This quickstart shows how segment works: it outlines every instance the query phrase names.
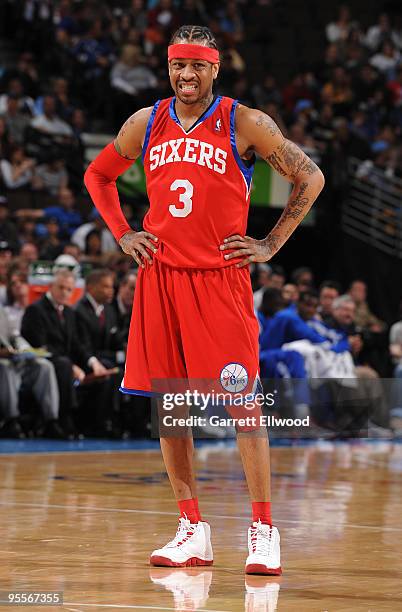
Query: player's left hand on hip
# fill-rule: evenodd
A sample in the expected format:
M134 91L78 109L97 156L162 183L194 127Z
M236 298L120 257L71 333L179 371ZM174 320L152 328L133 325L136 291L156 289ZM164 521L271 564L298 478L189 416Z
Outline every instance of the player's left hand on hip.
M266 240L259 240L246 236L234 235L224 239L224 243L220 246L220 250L235 249L234 251L229 254L225 254L224 258L228 260L241 257L245 258L241 262L236 264L236 267L243 267L254 262L267 262L274 254L270 248Z

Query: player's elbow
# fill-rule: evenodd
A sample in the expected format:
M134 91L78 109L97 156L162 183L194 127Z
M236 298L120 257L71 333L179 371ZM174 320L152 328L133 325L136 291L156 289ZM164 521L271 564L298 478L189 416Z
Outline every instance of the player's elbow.
M97 169L94 160L89 165L87 169L84 174L84 184L90 194L92 189L97 186L104 186L108 182L108 178L106 177Z
M314 175L314 181L317 192L317 196L322 191L325 185L325 179L324 175L321 170L318 167L317 170Z
M93 179L93 162L91 162L85 171L83 180L84 184L88 191L90 191L91 186Z

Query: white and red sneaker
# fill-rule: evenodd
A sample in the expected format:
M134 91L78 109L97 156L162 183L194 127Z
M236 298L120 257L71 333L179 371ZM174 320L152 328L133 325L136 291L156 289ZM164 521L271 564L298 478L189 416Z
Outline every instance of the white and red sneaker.
M248 546L249 554L247 558L245 570L247 574L278 575L282 574L280 558L280 537L278 529L276 527L264 524L260 521L254 522L248 531Z
M210 525L205 522L192 523L186 518L181 517L175 538L160 549L154 550L151 555L150 560L151 565L158 566L178 567L197 566L208 566L213 564L213 554L210 537Z

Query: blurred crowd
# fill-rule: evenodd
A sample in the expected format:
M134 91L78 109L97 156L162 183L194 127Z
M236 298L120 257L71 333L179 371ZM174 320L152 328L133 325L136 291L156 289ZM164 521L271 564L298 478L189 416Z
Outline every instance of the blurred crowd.
M332 430L339 436L390 437L401 434L402 402L402 320L395 323L389 328L370 308L368 301L368 287L362 279L355 279L346 289L334 280L326 280L316 287L312 269L305 267L296 268L289 279L281 267L257 263L252 273L254 289L254 303L260 326L260 363L261 377L272 382L286 381L280 411L297 418L311 416L316 423Z
M3 429L1 435L29 436L31 431L57 436L70 436L99 434L121 436L140 433L124 416L125 404L134 400L113 395L121 367L127 334L126 310L136 283L131 260L122 254L98 214L90 206L82 184L85 156L84 133L115 132L126 118L137 109L171 93L166 66L166 48L173 30L186 22L210 26L216 36L223 60L216 91L262 109L275 119L282 130L322 167L326 178L325 204L317 212L333 230L339 222L341 203L347 181L348 157L355 157L385 171L386 176L402 177L402 22L399 14L379 11L364 25L346 4L334 9L333 19L321 28L322 53L300 63L295 58L293 74L282 73L265 53L273 31L292 19L292 11L284 12L284 3L278 0L226 1L218 5L210 0L115 0L108 2L89 0L9 0L0 7L2 35L7 36L14 60L0 60L0 321L4 320L4 331L0 326L0 375L6 378L0 396ZM345 289L330 281L315 290L311 271L303 271L310 280L303 285L295 271L289 280L281 269L264 266L253 272L256 305L261 325L261 365L263 376L309 378L314 363L337 353L338 371L367 381L402 372L402 344L399 327L391 329L391 354L386 325L370 313L366 298L367 287L360 280ZM79 340L86 339L78 354L62 340L58 349L29 331L35 328L32 306L28 304L28 279L30 266L39 259L55 261L60 258L70 266L85 265L104 274L95 284L107 284L109 290L92 295L94 285L89 275L83 298L73 310L63 296L77 280L73 274L57 277L40 304L54 315L65 308ZM388 428L392 416L378 399L379 385L372 384L369 402L379 406L370 417L370 426ZM85 308L96 318L104 344L97 346L84 332ZM123 200L124 212L134 229L140 227L145 201L127 203ZM33 419L17 406L32 405L23 396L39 378L42 382L35 394L39 410ZM112 310L118 321L112 340L104 331L103 312ZM313 399L303 389L296 404L301 412L312 409ZM306 345L284 350L284 345L304 340L323 347L313 356ZM46 344L53 357L40 356L28 351ZM93 405L97 417L88 420L80 406ZM96 399L91 403L88 398L107 397L112 394L109 411ZM63 336L69 334L65 320L53 318ZM250 47L262 50L250 66ZM289 329L297 323L291 334L283 320L293 316ZM102 378L102 368L119 372ZM98 381L85 380L96 371Z

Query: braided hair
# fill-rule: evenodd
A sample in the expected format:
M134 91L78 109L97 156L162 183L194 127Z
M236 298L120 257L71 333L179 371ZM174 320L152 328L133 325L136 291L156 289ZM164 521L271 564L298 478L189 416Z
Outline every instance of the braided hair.
M173 35L169 44L173 44L176 42L185 41L202 45L214 49L218 49L216 40L212 32L208 27L195 25L182 25Z

